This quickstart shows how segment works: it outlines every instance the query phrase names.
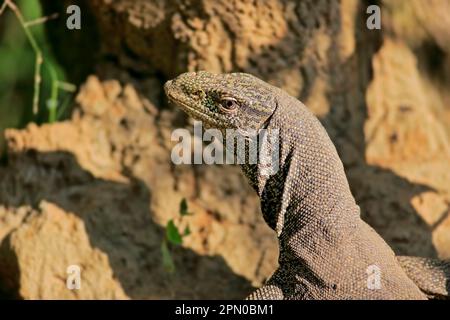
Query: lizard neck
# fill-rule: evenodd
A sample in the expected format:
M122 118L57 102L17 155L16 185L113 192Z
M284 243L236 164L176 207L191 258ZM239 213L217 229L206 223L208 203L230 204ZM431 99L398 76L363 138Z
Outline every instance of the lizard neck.
M293 259L302 258L305 252L319 251L323 255L323 250L328 243L334 245L346 236L359 220L359 208L356 204L350 190L341 161L334 146L325 130L317 119L306 107L293 97L283 96L267 127L268 130L279 129L279 171L271 176L265 176L261 174L262 170L261 165L244 165L243 170L261 199L261 206L264 218L268 225L277 232L280 243L280 259ZM305 239L314 239L314 241L301 241L302 236Z

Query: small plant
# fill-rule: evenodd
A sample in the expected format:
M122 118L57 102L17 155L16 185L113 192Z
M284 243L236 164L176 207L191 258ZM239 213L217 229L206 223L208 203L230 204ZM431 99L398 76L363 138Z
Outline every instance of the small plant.
M50 20L58 18L58 14L54 14L49 16L41 17L35 20L30 21L26 21L22 14L22 12L13 0L4 0L0 8L0 17L8 7L13 12L20 24L35 55L34 76L34 81L32 107L32 112L34 117L37 117L39 109L41 93L42 71L42 65L46 68L50 77L51 87L49 97L46 104L48 109L48 122L52 123L58 120L65 106L58 100L59 91L61 90L72 93L76 91L76 86L67 82L61 81L53 64L40 47L31 29L34 26L45 23Z
M161 247L162 256L164 269L169 273L175 273L176 269L172 256L170 249L171 246L181 246L184 238L192 233L187 225L182 232L175 224L174 219L168 220L165 230L165 237L162 242ZM179 216L180 221L185 217L192 214L188 211L188 207L186 199L183 198L180 203Z

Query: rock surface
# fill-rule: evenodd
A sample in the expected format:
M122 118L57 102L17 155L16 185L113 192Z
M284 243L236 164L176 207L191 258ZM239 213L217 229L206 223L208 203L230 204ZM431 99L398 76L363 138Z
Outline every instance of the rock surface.
M18 291L19 296L31 299L122 299L126 297L119 282L113 278L107 255L99 250L91 247L83 222L73 214L67 213L56 206L43 201L39 211L30 210L20 228L12 232L2 244L0 256L0 269L4 274L5 283ZM73 265L80 266L83 281L80 290L68 290L66 283L68 268Z
M383 27L381 31L367 31L364 2L358 0L246 1L202 1L86 0L77 2L84 12L82 32L66 33L63 19L49 24L50 38L60 44L55 48L66 66L78 65L69 72L77 79L94 67L96 75L83 80L72 118L57 124L38 126L31 124L24 130L7 130L6 135L9 151L8 165L0 168L0 288L11 296L25 298L145 298L242 298L271 275L277 264L277 239L261 218L258 200L237 168L229 166L174 166L170 160L172 130L179 127L192 128L192 123L182 113L167 106L161 90L164 80L184 71L204 69L219 72L241 71L250 72L286 90L306 103L320 118L333 140L344 163L351 187L363 216L388 242L398 254L450 258L450 48L450 19L442 14L450 5L450 0L382 0ZM177 271L170 275L163 268L160 248L166 223L173 218L177 224L189 224L192 233L173 253ZM71 263L82 265L82 290L72 291L65 289L66 269ZM42 0L46 10L64 12L69 1ZM183 222L178 219L179 202L187 198L191 215Z

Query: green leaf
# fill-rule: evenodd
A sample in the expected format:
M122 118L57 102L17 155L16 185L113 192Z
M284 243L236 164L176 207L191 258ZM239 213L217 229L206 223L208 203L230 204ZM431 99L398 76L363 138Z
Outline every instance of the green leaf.
M186 226L185 231L184 229L183 237L190 235L191 233L189 226Z
M189 215L187 202L185 198L183 198L180 203L180 215L183 216Z
M163 266L165 270L169 273L174 273L176 268L171 254L169 249L165 240L164 240L161 245L161 249L163 262Z
M166 228L166 236L169 242L176 245L181 245L182 243L182 238L178 229L175 225L173 221L174 220L170 220L167 225Z

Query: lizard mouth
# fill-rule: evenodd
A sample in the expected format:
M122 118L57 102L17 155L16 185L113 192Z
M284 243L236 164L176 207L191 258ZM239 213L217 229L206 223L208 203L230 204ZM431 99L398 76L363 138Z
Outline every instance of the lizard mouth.
M191 107L189 103L177 98L170 94L166 94L170 102L175 105L182 109L182 110L190 115L195 119L198 120L207 119L207 115L202 112L198 110L193 107Z
M164 86L165 93L168 98L169 102L175 105L180 108L186 113L196 120L204 122L205 127L210 127L218 124L212 115L208 114L208 110L205 110L196 100L191 98L182 92L173 82L173 80L167 82Z
M194 108L190 107L188 102L184 102L186 96L181 93L179 93L180 89L176 87L173 83L173 80L171 80L166 82L164 86L164 90L169 101L170 102L183 109L184 111L189 112L195 112ZM178 95L175 94L178 93Z

